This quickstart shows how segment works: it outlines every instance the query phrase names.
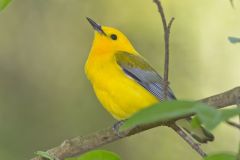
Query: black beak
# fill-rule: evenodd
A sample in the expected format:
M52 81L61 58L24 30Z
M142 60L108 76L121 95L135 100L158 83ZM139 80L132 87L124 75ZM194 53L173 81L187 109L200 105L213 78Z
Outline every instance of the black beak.
M92 26L94 29L95 30L101 34L102 34L106 36L106 33L102 30L101 25L98 24L94 21L88 17L86 17L86 18Z

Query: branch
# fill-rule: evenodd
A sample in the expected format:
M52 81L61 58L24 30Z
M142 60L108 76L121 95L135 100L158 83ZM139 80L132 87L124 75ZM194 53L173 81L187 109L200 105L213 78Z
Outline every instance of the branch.
M230 2L233 9L234 7L234 0L230 0Z
M136 127L123 132L124 133L120 133L121 137L118 136L112 129L112 127L107 128L96 132L88 136L83 137L81 136L70 139L65 140L61 145L53 148L47 151L48 153L54 157L56 157L60 160L64 160L66 158L73 157L106 144L116 141L122 138L130 136L144 131L153 128L160 126L166 125L166 123L159 121L160 122L156 122L143 125L137 126ZM228 107L226 106L235 105L240 99L240 87L238 87L220 94L215 95L198 101L198 102L202 102L214 107L219 108ZM170 121L172 122L179 119L183 118L187 118L193 115L188 115L190 116L182 117L178 117L175 119ZM40 157L36 157L31 160L44 160L44 159Z
M240 129L240 124L238 124L234 122L230 121L226 121L226 123L238 129Z
M206 157L207 156L205 152L201 149L199 144L195 143L194 142L191 138L192 137L190 137L179 127L175 124L171 124L170 127L184 139L196 152L197 150L197 153L203 157Z
M168 85L169 81L168 83L169 63L169 43L170 31L172 24L174 20L174 17L172 17L168 24L167 24L163 8L160 0L154 0L152 1L156 4L161 17L164 31L164 35L165 51L165 55L164 72L164 90L163 88L164 92L164 99L167 99L168 87Z
M167 24L163 8L160 0L153 0L153 1L157 6L161 17L164 30L164 34L165 50L165 55L164 72L163 89L164 95L164 99L167 100L168 100L168 87L169 83L168 79L169 71L169 40L171 27L174 20L174 17L172 17L168 24ZM207 156L206 155L203 150L199 147L199 145L195 143L193 139L186 134L182 129L175 124L170 122L168 126L170 127L188 143L197 153L203 157Z

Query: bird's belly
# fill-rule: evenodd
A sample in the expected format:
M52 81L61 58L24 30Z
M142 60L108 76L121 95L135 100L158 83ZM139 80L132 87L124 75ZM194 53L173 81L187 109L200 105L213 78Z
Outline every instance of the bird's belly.
M158 102L158 99L149 92L144 88L132 79L128 77L121 71L120 73L116 72L112 73L114 74L109 74L112 76L101 76L102 78L98 80L98 83L94 83L94 89L97 96L100 101L103 105L106 110L112 114L115 119L121 120L126 119L136 112L142 109ZM110 73L112 72L107 72Z

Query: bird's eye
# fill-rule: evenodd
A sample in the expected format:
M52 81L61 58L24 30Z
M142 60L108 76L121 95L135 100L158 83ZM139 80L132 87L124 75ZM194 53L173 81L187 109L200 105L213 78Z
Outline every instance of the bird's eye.
M117 40L117 35L115 34L111 34L111 36L110 36L112 40Z

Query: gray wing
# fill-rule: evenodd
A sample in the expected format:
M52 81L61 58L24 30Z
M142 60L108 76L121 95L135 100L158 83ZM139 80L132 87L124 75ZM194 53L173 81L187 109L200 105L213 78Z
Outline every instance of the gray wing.
M126 74L133 79L160 100L163 100L164 98L163 80L159 74L141 57L137 55L135 55L125 52L118 52L115 56L117 64L121 67L125 74ZM171 89L169 87L167 96L169 100L176 99L176 98Z

